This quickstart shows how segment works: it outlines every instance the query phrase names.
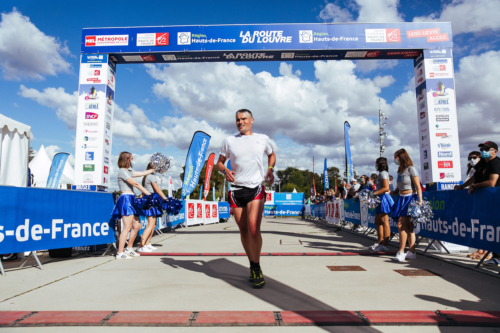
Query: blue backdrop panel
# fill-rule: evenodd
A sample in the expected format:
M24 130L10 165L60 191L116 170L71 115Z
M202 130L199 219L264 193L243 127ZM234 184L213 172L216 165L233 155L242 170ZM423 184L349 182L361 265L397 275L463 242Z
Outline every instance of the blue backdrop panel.
M0 209L2 216L0 223L0 253L7 253L84 246L110 243L114 242L114 220L111 222L111 214L114 204L111 193L98 193L51 189L6 187L0 187Z
M500 223L495 208L500 200L500 188L488 188L475 191L474 195L468 195L467 190L455 191L433 191L424 193L424 198L431 203L434 213L434 218L428 223L416 225L415 231L417 235L428 238L496 252L500 252ZM360 203L350 199L344 201L344 220L374 228L374 209L368 209L366 218L361 214ZM390 218L391 231L397 232L397 221ZM397 196L392 197L397 201Z
M218 203L219 211L219 218L230 218L230 206L228 202L220 202Z
M145 216L140 216L141 228L138 233L139 236L143 236L142 235L148 224L148 218ZM161 216L159 219L157 216L157 221L156 225L154 229L155 230L159 229L160 222Z
M304 193L276 193L275 191L274 203L277 205L300 205L304 204Z
M182 207L178 214L176 215L168 215L167 222L167 227L174 227L180 224L185 222L185 200L181 200L182 206Z
M303 205L267 205L265 206L264 207L264 216L297 216L302 215L303 211Z

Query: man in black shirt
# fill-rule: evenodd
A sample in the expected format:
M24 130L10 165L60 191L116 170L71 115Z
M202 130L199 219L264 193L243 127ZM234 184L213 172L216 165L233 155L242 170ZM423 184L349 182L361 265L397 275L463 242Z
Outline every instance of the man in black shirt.
M482 144L479 144L482 159L478 163L476 166L476 171L474 175L462 185L456 186L455 189L462 189L470 185L469 190L469 194L473 193L475 189L500 186L500 158L497 157L498 149L497 144L491 141L488 141Z

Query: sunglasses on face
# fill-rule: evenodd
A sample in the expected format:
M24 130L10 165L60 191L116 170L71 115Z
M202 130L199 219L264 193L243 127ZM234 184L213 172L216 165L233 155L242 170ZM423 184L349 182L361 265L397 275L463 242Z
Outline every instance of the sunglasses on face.
M468 158L469 162L471 159L476 159L479 157L477 156L469 156Z
M481 153L483 151L490 151L491 148L480 148Z

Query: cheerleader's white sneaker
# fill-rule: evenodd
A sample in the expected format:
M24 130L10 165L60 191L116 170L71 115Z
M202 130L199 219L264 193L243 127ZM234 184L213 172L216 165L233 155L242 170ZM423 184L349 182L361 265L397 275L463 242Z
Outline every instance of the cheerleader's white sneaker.
M124 253L120 253L116 254L116 255L115 259L120 260L129 260L133 259L133 258Z
M130 248L126 248L124 251L125 254L131 257L140 257L140 254L139 254L132 249Z
M414 253L410 251L409 250L406 254L405 258L407 259L405 260L416 260L417 258L417 257L416 253Z
M380 245L374 249L374 251L379 252L388 252L389 250L389 248L381 244L382 245Z
M404 262L406 261L405 257L405 253L403 252L398 251L396 255L392 260L398 262Z
M152 252L152 250L146 246L142 247L138 247L136 251L139 252Z
M373 245L368 247L369 250L374 251L375 251L376 248L380 246L378 245L380 244L376 243Z
M152 246L153 245L149 244L147 245L146 246L146 247L153 251L156 250L157 250L157 248Z

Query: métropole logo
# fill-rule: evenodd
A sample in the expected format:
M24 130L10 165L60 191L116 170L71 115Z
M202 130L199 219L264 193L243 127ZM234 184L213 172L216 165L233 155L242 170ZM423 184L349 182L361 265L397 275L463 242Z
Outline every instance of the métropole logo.
M86 36L85 39L85 45L86 47L91 46L124 46L128 45L128 41L129 37L128 35L98 35L96 36Z

